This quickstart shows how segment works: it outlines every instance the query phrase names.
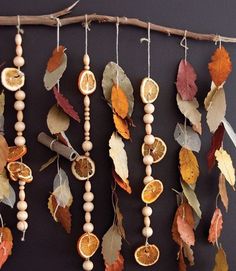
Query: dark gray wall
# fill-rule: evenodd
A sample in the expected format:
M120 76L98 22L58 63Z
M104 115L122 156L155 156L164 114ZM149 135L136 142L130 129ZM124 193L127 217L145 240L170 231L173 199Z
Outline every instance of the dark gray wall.
M50 107L54 102L53 95L45 91L42 80L47 61L56 42L56 29L42 26L26 26L23 40L26 63L24 68L27 78L25 89L27 93L27 104L25 112L25 120L27 125L26 136L28 140L29 152L25 160L32 166L34 173L34 182L27 186L27 200L29 204L30 224L25 243L20 242L20 234L16 229L16 210L0 207L8 226L14 230L14 247L13 254L2 270L7 271L39 271L43 270L72 271L81 270L82 259L78 256L75 247L77 238L81 234L84 217L82 206L83 185L75 180L70 173L70 163L61 158L61 165L70 175L70 181L74 198L72 209L73 218L72 235L67 235L59 224L55 224L47 208L47 200L56 171L55 165L41 173L38 171L41 164L52 156L51 152L36 142L37 134L41 131L47 131L46 116ZM174 85L178 63L183 54L183 49L179 46L180 38L152 33L152 77L160 84L160 94L156 104L154 133L163 138L168 146L168 153L164 161L153 168L155 176L163 180L165 187L164 195L153 206L152 225L155 235L150 239L161 248L161 257L159 263L147 270L177 270L176 256L177 248L171 237L170 230L176 206L175 195L170 188L180 189L178 178L178 145L173 138L173 132L177 121L183 121L183 117L178 111L175 100L176 90ZM223 34L236 37L235 29L236 25L235 19L236 1L224 1L214 0L197 1L171 0L162 1L152 0L144 1L106 0L83 0L72 14L99 13L135 17L165 25L201 32ZM120 27L120 63L132 81L135 91L135 105L133 117L136 127L132 132L133 142L127 144L130 170L130 179L134 194L130 196L119 190L119 196L129 243L125 243L122 250L125 260L125 271L139 271L145 269L134 262L133 253L136 247L144 241L141 232L143 224L141 209L143 205L140 199L140 193L143 187L142 180L144 173L140 149L144 133L144 127L142 122L143 106L139 96L139 87L141 79L146 75L146 45L140 44L139 39L147 34L144 30L132 27ZM92 98L92 140L94 144L93 156L97 166L96 175L93 179L93 190L96 196L93 218L97 233L101 238L112 222L112 210L110 198L111 162L108 156L108 140L113 130L112 115L104 100L100 84L104 67L110 61L115 59L115 25L93 23L89 35L89 53L91 57L91 65L98 82L98 88ZM205 113L203 107L203 100L210 86L210 79L207 67L210 57L216 47L213 42L189 41L189 59L196 68L199 88L198 96L203 114L203 124L202 148L198 158L200 162L201 174L198 182L197 191L202 207L203 217L196 233L197 242L195 247L196 265L190 270L207 271L213 268L215 249L206 242L210 220L215 207L215 197L217 193L217 180L218 172L216 168L208 175L205 156L210 144L210 135L205 123ZM82 98L77 89L77 76L82 67L82 58L84 50L84 31L80 25L66 26L61 31L61 43L67 47L68 61L68 68L61 82L61 90L70 100L82 117L83 113ZM29 14L45 14L61 9L73 1L53 0L29 1L3 0L0 5L1 15ZM231 270L235 270L236 262L235 253L236 230L235 226L236 204L235 194L229 190L230 204L229 213L224 215L224 229L221 241L227 253ZM6 61L11 66L15 48L14 39L15 27L0 27L0 62ZM233 71L225 87L228 103L227 118L235 128L236 120L234 116L235 104L236 73ZM9 143L13 143L15 114L13 107L14 99L12 93L6 92L7 97L6 116L6 132ZM80 152L83 136L83 126L72 121L68 136ZM93 258L96 270L104 270L102 257L99 251ZM236 163L236 151L227 137L224 144ZM234 64L236 60L235 45L226 45Z

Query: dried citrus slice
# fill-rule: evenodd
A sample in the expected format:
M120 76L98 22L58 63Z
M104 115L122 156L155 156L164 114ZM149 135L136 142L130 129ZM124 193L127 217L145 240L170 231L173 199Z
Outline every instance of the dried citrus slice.
M23 181L28 183L32 181L33 179L32 172L30 168L25 164L21 162L18 162L14 161L16 162L11 162L7 164L7 168L10 174L10 178L14 181Z
M136 249L134 256L137 263L142 266L149 266L153 265L158 261L160 254L160 252L157 246L153 244L149 244L147 245L143 245Z
M155 137L155 140L153 144L149 145L144 143L142 146L142 155L145 156L149 154L153 157L153 163L156 163L160 161L164 158L165 155L167 150L167 146L166 145L162 139L158 137Z
M154 180L146 184L142 192L141 197L143 201L144 202L150 204L148 203L152 203L157 200L157 199L161 194L163 191L163 185L161 181L159 180Z
M9 152L8 155L7 162L12 162L16 161L21 158L27 153L27 149L26 146L11 146L9 147L8 148Z
M1 75L1 79L3 86L7 89L11 91L15 91L19 89L24 85L25 81L25 74L16 68L6 68L2 71Z
M157 99L159 92L159 87L158 85L153 79L145 77L142 81L140 89L140 95L142 99L143 103L152 103Z
M96 87L96 80L94 75L93 72L92 72L88 70L84 70L80 73L78 81L78 85L79 89L83 95L87 95L91 94L95 91Z
M91 233L84 233L79 239L77 243L77 250L80 255L84 258L88 258L92 256L97 250L99 246L99 242L100 243L98 238L95 234Z
M95 164L91 158L84 156L79 156L76 158L77 159L73 161L71 169L72 169L72 172L77 179L80 180L86 180L94 175L95 171Z

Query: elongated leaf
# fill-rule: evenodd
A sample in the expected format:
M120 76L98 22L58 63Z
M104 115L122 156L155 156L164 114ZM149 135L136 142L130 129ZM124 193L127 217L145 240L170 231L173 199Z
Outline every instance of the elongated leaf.
M16 195L14 190L10 184L9 185L9 195L7 197L3 198L1 202L11 207L12 208L14 207L16 200Z
M187 271L187 267L185 262L183 252L181 248L180 249L180 250L178 254L179 258L178 259L178 270L181 271Z
M124 259L122 255L120 253L116 261L111 265L105 264L106 269L104 270L107 271L123 271L124 269Z
M8 155L9 150L8 149L8 145L4 136L0 134L0 173L3 172L4 167L6 166Z
M6 197L8 197L10 192L10 188L9 179L8 179L6 174L6 170L4 169L2 173L0 175L0 201L1 201Z
M227 213L228 210L228 205L229 201L227 191L226 185L226 181L224 175L221 173L220 172L219 179L219 192L221 199L222 202L226 210Z
M6 227L2 228L0 228L0 232L2 236L2 240L0 244L0 269L1 269L5 262L6 262L8 258L12 253L13 243L13 239L12 234L10 229Z
M49 60L47 64L47 70L48 72L52 72L58 68L61 64L63 59L63 54L65 50L65 47L63 46L59 46L59 48L55 48L53 51L53 53Z
M0 95L0 115L3 115L4 114L5 102L5 95L3 91L2 92Z
M125 180L121 179L121 177L114 171L116 170L112 170L112 174L115 181L120 187L128 193L131 194L132 192L132 190L130 186L129 181L128 179Z
M212 99L216 92L218 88L218 86L217 88L213 81L212 80L211 84L211 88L209 92L208 91L207 95L204 100L204 105L206 110L208 110L209 105L210 106Z
M182 240L187 244L191 246L193 246L195 243L195 238L194 234L193 229L185 220L185 219L180 216L178 216L177 219L177 225L178 231Z
M4 135L4 116L2 115L0 115L0 135Z
M221 211L219 208L216 208L213 215L211 222L211 225L209 231L208 241L213 244L215 244L215 241L216 243L219 237L220 237L223 226L223 219Z
M193 129L189 126L184 127L184 125L179 123L177 123L174 133L174 137L175 139L179 144L181 146L189 150L196 151L194 152L199 152L201 147L201 141L199 136L195 131L194 133Z
M224 248L219 248L216 254L215 261L215 266L213 270L214 271L228 271L229 269L225 252L223 249Z
M185 243L183 243L183 248L184 256L188 259L190 266L193 266L194 264L194 255L193 251L190 246Z
M120 250L121 250L122 240L122 238L120 234L116 225L112 225L103 237L102 240L102 253L104 260L106 264L111 265L118 259Z
M113 120L117 131L122 137L126 139L130 139L130 135L129 128L127 120L123 119L116 114L113 114Z
M177 90L183 100L188 101L193 100L197 92L197 87L195 83L197 76L195 71L192 65L186 60L182 59L179 64L176 84Z
M228 135L232 141L235 147L236 147L236 134L233 129L229 122L224 118L223 120L223 124L226 131Z
M126 95L122 89L119 86L115 85L112 88L111 98L112 106L112 107L117 114L123 119L127 118L129 106L128 99L126 96Z

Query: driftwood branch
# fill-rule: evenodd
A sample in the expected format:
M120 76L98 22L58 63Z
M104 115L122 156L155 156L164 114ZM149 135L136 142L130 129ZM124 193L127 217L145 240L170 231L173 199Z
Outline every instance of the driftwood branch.
M64 26L73 24L84 23L85 19L85 15L74 16L70 16L65 18L61 18L70 13L79 1L77 1L72 5L65 9L51 14L45 15L34 16L20 15L20 21L21 25L40 25L51 26L56 27L57 23L56 17L60 19L61 26ZM169 35L181 36L182 38L186 33L186 37L192 39L199 40L203 41L224 42L236 43L236 38L232 37L227 37L215 34L208 34L198 33L190 31L185 32L185 29L179 29L173 28L151 23L150 27L152 31L160 32ZM118 18L118 17L105 15L92 14L88 14L87 17L89 22L110 23L116 23ZM145 29L147 28L147 22L135 18L119 17L119 25L129 25ZM18 16L0 16L0 25L8 26L13 25L17 25L18 20Z

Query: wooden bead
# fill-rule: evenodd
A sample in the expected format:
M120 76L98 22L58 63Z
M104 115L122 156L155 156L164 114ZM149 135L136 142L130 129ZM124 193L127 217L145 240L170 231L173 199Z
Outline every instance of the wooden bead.
M22 43L22 38L21 34L17 33L15 37L15 41L16 45L21 45Z
M17 100L16 102L15 100L14 106L15 110L20 111L24 110L25 106L25 103L23 101Z
M145 206L144 208L143 206L142 212L143 216L148 217L152 215L152 208L149 206Z
M17 45L16 48L16 55L18 56L22 56L23 52L22 46L21 45Z
M17 228L18 230L23 232L24 231L28 228L28 223L25 221L19 221L17 224ZM24 223L25 222L27 223Z
M149 176L153 175L152 174L152 169L151 165L147 165L146 168L145 172L146 170L146 175Z
M91 156L90 155L90 152L85 152L84 156L85 155L87 157Z
M86 192L90 192L91 190L91 182L90 181L86 181L85 186L85 190Z
M88 95L87 94L84 98L84 105L85 107L89 107L90 105L90 99Z
M16 67L20 67L24 66L25 62L24 58L21 56L16 56L13 60L13 62Z
M23 221L27 220L28 217L28 213L25 211L19 211L17 214L17 219L21 221Z
M85 212L92 212L94 208L94 204L91 202L86 202L83 204L83 208Z
M153 233L153 231L151 227L144 227L142 231L143 236L147 238L151 237Z
M86 136L89 136L90 134L90 132L84 132L85 137Z
M85 107L84 110L86 112L90 112L90 107Z
M83 226L83 228L84 232L91 233L93 232L94 228L93 224L90 222L89 223L85 223Z
M17 136L14 141L15 145L18 146L24 146L26 142L26 139L22 136Z
M24 190L25 188L25 184L27 183L23 181L19 181L20 188L19 186L19 188Z
M85 116L84 120L85 118L85 121L89 121L90 120L90 116Z
M153 123L154 119L153 115L151 114L146 114L143 116L143 120L145 124L149 124Z
M93 146L92 142L90 141L84 141L82 145L82 147L85 152L90 151L92 150Z
M20 190L19 193L19 197L20 201L24 201L25 199L25 194L24 190Z
M92 202L94 198L94 194L91 192L85 192L83 196L84 201L88 202Z
M91 213L90 212L86 212L85 215L85 222L89 223L91 220Z
M93 266L93 262L89 260L85 260L83 263L83 268L85 271L89 271L93 270L94 264Z
M17 204L17 209L21 211L25 211L27 208L27 202L25 201L18 201Z
M90 123L87 119L84 123L84 130L88 132L89 130L90 132L91 125L90 127Z
M145 113L150 114L152 114L155 110L155 106L154 105L149 103L150 104L146 104L144 107L144 109Z
M22 136L24 134L21 132L17 132L17 136Z
M153 157L151 155L147 155L143 157L143 163L146 165L152 165L153 163Z
M151 135L145 135L144 139L144 143L148 145L152 145L155 141L155 137L154 136L150 134Z
M147 135L150 135L152 132L152 128L151 124L146 124L145 129Z
M90 141L90 137L89 136L85 136L85 141Z
M17 114L17 120L19 121L23 121L23 118L24 116L22 111L18 111Z
M84 112L84 116L86 117L90 116L90 112L86 112L88 111Z
M151 222L150 223L150 219L147 215L145 218L144 216L144 223L145 227L149 227Z
M88 54L85 54L83 58L83 62L85 66L89 66L90 64L90 58Z
M148 184L150 182L154 179L152 176L148 175L149 176L145 176L143 180L144 185Z
M14 127L17 132L23 132L25 129L25 123L23 122L16 122Z
M26 94L23 90L19 90L15 92L15 99L21 101L23 101L25 99L26 95Z

